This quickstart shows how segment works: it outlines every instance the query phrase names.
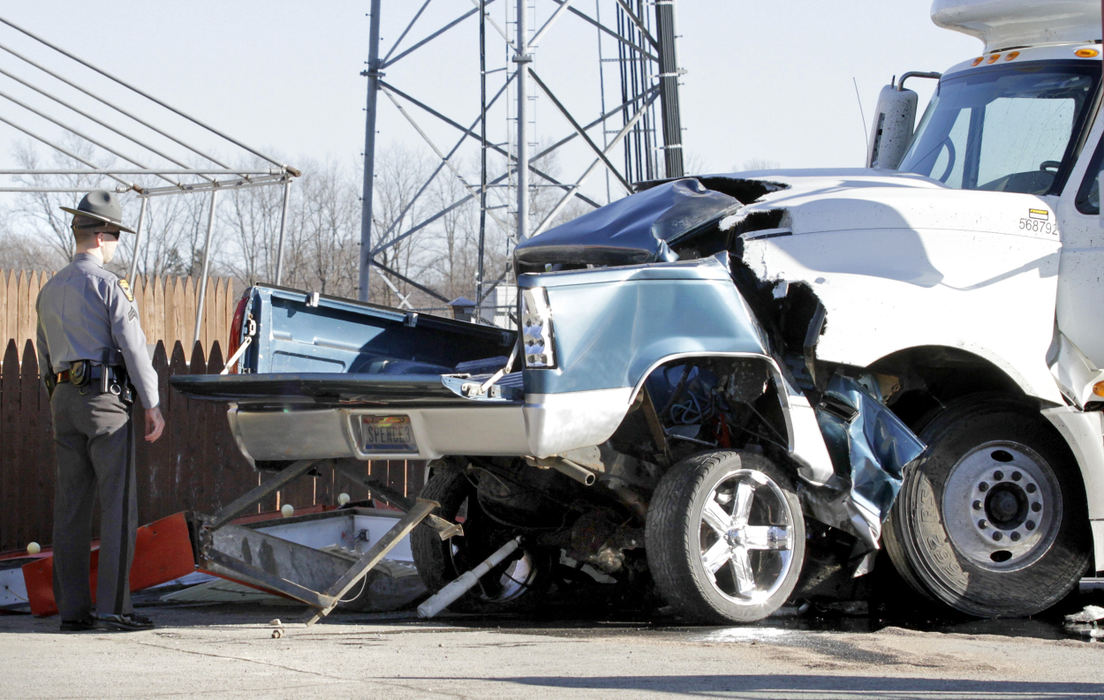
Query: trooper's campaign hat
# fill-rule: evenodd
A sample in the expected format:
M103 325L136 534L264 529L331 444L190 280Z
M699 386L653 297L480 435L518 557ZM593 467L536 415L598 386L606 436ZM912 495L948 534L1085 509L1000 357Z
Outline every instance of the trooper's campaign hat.
M89 193L82 198L76 209L68 207L59 207L64 211L75 215L74 224L75 228L86 228L95 226L100 223L106 223L116 226L122 231L134 233L134 230L122 224L122 210L118 199L115 194L107 191L97 190Z

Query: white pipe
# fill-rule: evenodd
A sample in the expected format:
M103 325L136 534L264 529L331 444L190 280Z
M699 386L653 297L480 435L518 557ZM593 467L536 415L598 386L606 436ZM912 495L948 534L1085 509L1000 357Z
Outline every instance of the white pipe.
M454 602L476 585L479 579L517 550L520 544L520 537L515 537L489 556L486 560L448 584L417 607L419 618L432 618Z

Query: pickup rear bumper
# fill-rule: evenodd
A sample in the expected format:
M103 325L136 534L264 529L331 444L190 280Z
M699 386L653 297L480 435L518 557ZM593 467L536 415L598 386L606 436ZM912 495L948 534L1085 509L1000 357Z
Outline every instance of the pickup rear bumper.
M612 435L628 410L632 387L569 392L562 394L527 394L524 400L463 396L462 385L479 383L447 375L407 375L291 373L254 375L180 375L170 378L174 388L194 398L230 402L229 423L242 454L256 461L344 458L371 459L434 459L445 455L530 456L544 457L580 447L603 443ZM365 422L393 417L407 436L384 443L366 434ZM506 385L520 381L520 375L511 375L499 383Z
M372 459L434 459L445 455L532 456L545 457L582 446L602 443L614 432L625 414L629 398L628 389L611 389L552 396L530 396L528 402L482 402L453 396L454 401L413 401L408 394L403 401L375 407L368 406L312 408L290 406L280 409L234 404L228 411L229 424L241 450L247 457L259 461L341 458ZM402 436L382 441L364 426L390 420L401 426Z

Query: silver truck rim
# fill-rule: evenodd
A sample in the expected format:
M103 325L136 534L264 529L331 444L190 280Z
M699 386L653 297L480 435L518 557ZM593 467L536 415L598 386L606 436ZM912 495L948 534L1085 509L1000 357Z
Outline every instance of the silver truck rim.
M757 604L768 598L779 589L791 567L794 544L793 533L794 515L783 491L775 482L761 472L741 469L729 473L719 480L705 500L699 515L700 555L703 568L718 593L737 605Z
M976 447L965 454L952 469L942 495L942 511L947 533L957 551L977 567L997 571L1007 571L1027 567L1044 555L1055 541L1063 513L1060 491L1053 471L1042 457L1025 445L1009 441L993 441Z

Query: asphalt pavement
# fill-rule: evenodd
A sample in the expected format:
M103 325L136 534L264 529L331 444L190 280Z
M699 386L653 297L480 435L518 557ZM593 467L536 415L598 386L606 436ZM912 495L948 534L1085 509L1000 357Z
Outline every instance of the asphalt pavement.
M410 612L372 614L338 611L313 626L304 625L302 607L252 604L168 604L146 599L138 610L154 618L158 626L150 631L59 633L57 617L37 618L27 614L0 614L1 698L258 698L426 698L516 698L539 693L543 697L650 697L695 696L753 698L1051 698L1104 697L1104 644L1068 636L1054 620L948 621L922 629L899 626L868 614L792 612L749 627L688 627L673 621L636 619L622 611L608 618L593 614L575 619L568 615L482 617L453 615L425 622Z

